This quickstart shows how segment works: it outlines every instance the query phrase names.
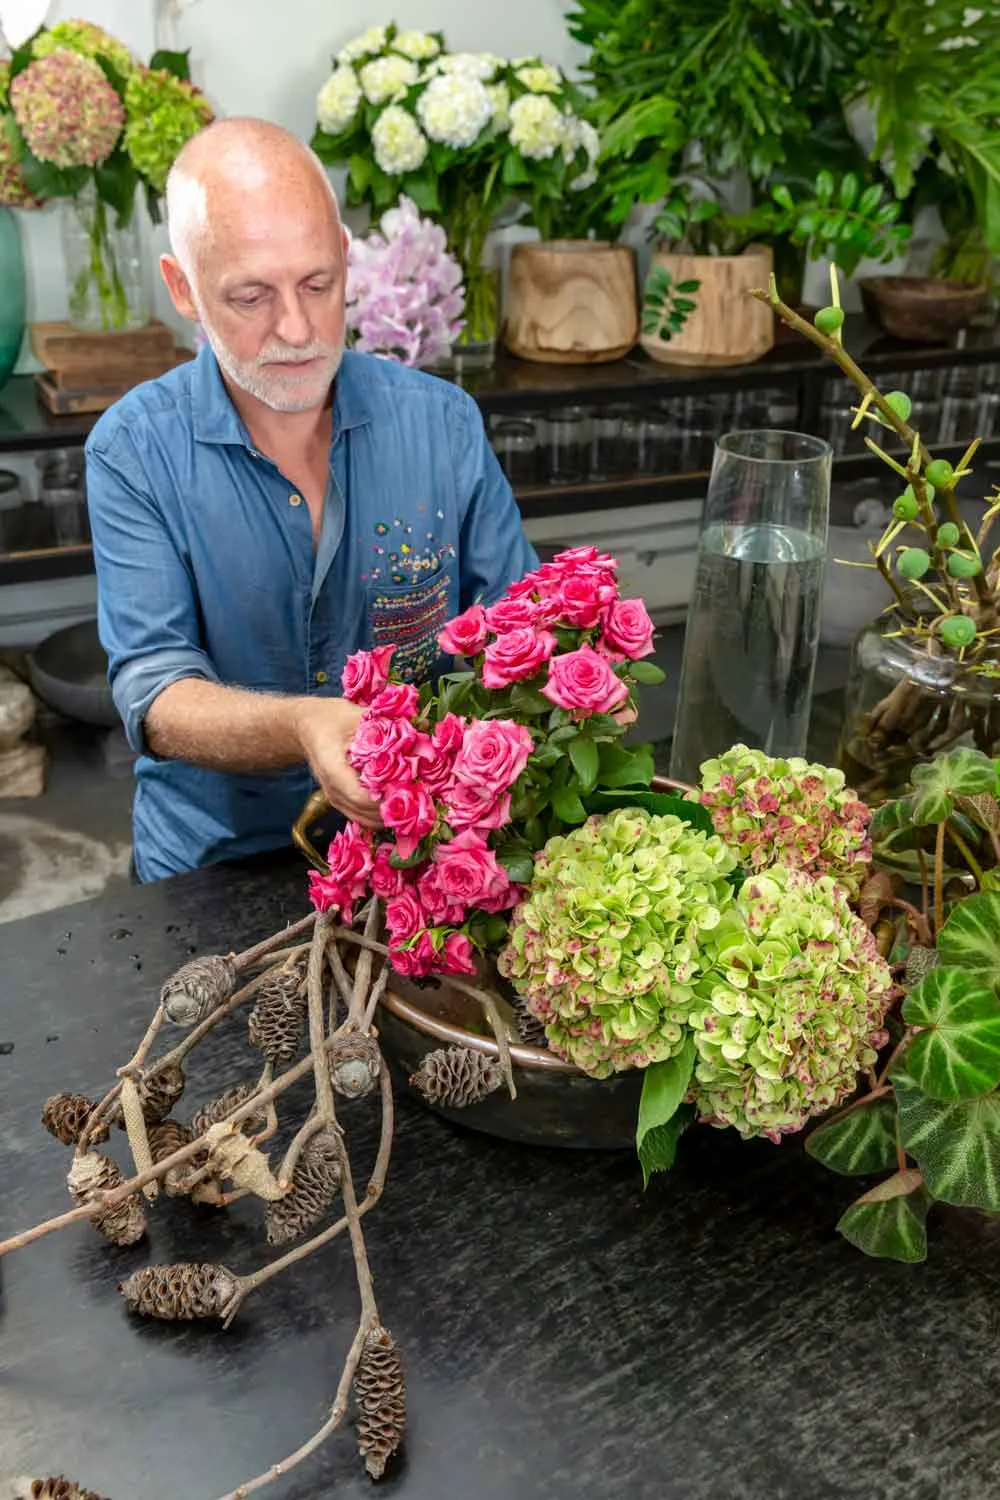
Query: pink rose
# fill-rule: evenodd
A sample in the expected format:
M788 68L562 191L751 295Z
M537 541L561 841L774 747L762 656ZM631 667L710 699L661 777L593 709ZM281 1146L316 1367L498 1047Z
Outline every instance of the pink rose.
M475 950L468 936L464 932L456 931L447 935L439 961L441 973L465 974L475 976L477 972Z
M427 919L419 901L412 889L407 889L386 904L386 922L393 941L400 942L414 937L427 926Z
M464 919L465 908L446 893L441 887L439 867L433 864L426 867L418 878L417 889L420 902L427 916L428 922L433 925L456 925Z
M512 786L524 769L534 746L532 735L526 727L512 720L473 720L466 730L462 747L454 763L454 773L456 780L491 793L495 796Z
M605 610L614 603L617 591L614 583L603 578L598 574L579 574L568 577L560 586L555 598L559 606L559 618L566 623L577 628L590 629L599 622Z
M359 774L360 782L377 801L387 788L413 779L409 761L399 748L390 748L376 753L365 760Z
M353 903L365 895L374 861L371 837L357 823L349 822L344 829L335 836L329 847L327 859L328 873L310 871L309 892L312 903L319 912L339 910L348 924L352 919Z
M377 717L367 710L353 737L346 756L354 768L360 770L368 759L387 750L404 750L410 745L414 731L412 726L404 721Z
M487 636L484 607L477 604L467 609L446 624L438 636L438 644L442 652L448 655L467 657L473 657L481 651L486 642Z
M342 687L344 696L350 701L366 705L387 685L390 661L396 646L377 647L371 652L359 651L348 657L342 673Z
M433 732L434 743L438 750L447 755L458 753L463 743L466 725L466 721L453 713L449 713L435 725Z
M424 931L407 947L390 945L390 961L397 972L405 977L424 977L436 971L438 963L438 957L432 940L428 932Z
M654 651L653 637L654 626L642 601L638 599L625 599L612 604L605 613L603 625L603 643L614 652L632 660L637 660L649 655Z
M540 570L525 575L519 580L511 584L502 599L506 600L517 600L528 598L538 590L541 574Z
M483 684L490 689L500 689L516 681L535 675L552 654L557 644L555 636L546 630L537 631L529 626L504 633L487 647L482 675Z
M445 804L445 818L453 829L472 828L484 834L494 829L506 826L510 819L511 798L509 793L503 793L498 796L490 789L456 782L448 793Z
M600 553L596 546L590 545L565 550L556 555L552 564L567 571L583 566L591 567L603 572L616 572L619 563L608 554Z
M506 898L510 888L509 878L482 837L471 830L460 832L450 843L437 844L433 858L439 872L440 885L445 894L467 908Z
M586 715L612 712L629 694L625 685L615 674L608 661L587 644L574 651L554 658L550 664L548 681L540 691L556 706Z
M434 802L425 788L417 783L395 785L389 789L379 805L384 825L395 831L397 850L401 857L408 858L413 854L423 837L433 830L436 820L436 810Z
M502 634L515 629L529 627L535 624L538 611L538 605L527 596L513 599L502 599L487 609L485 617L486 623L490 630L498 634Z
M384 687L372 701L371 710L374 714L391 719L413 720L418 712L418 689L412 684L391 684Z
M382 900L387 901L400 894L407 887L407 872L392 865L390 859L393 852L393 845L383 842L377 846L371 871L369 877L369 882L372 892Z

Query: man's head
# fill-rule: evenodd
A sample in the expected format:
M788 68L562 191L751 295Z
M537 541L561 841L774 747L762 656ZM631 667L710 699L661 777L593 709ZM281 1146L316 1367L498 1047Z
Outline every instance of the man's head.
M324 402L343 353L347 240L333 191L320 160L288 131L259 120L231 119L215 122L192 139L179 154L168 179L166 198L171 254L161 257L161 270L177 311L200 322L223 371L233 384L278 412L313 410Z

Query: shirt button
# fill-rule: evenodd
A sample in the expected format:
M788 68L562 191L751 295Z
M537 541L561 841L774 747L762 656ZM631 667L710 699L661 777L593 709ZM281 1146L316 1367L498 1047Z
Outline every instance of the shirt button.
M328 674L324 671L321 670L316 672L315 677L315 681L319 684L326 684L328 681Z
M297 507L302 504L302 498L298 493L294 493L289 496L289 501L290 505Z

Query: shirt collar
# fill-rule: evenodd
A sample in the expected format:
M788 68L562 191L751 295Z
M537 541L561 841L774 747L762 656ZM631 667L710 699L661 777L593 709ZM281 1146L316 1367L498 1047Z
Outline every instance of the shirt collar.
M207 343L200 350L194 362L192 382L193 429L196 440L207 443L252 446L244 425L228 393L216 357ZM357 361L363 357L346 350L335 381L333 434L367 424L373 419L366 389Z

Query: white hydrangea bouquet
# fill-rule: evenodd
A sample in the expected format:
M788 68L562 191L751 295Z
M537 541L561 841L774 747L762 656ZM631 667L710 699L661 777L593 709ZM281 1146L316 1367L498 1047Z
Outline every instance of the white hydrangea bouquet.
M525 204L543 233L547 209L555 210L569 192L582 190L594 181L599 145L597 133L582 115L587 101L559 69L533 56L509 61L489 53L448 52L442 33L399 29L393 24L370 27L341 49L317 99L317 127L311 143L322 161L348 169L347 203L381 212L404 195L443 226L464 276L466 324L459 341L468 344L490 343L496 334L496 279L483 263L486 236L503 207Z

